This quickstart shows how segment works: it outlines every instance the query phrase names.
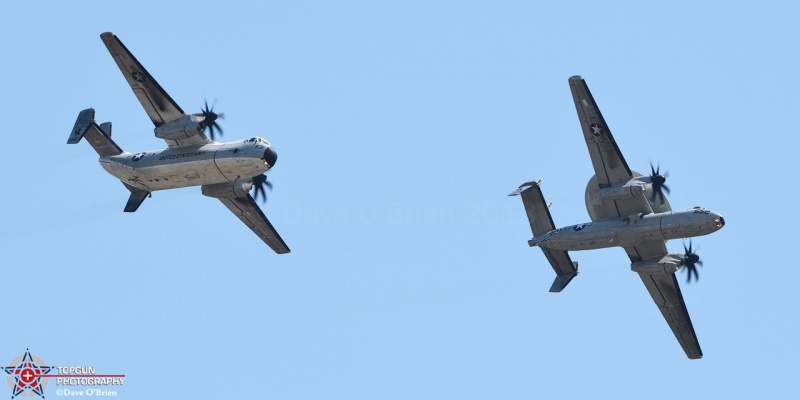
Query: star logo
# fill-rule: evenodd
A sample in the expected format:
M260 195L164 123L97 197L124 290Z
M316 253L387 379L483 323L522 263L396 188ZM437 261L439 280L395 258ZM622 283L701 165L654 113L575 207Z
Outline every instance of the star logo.
M146 77L144 73L140 71L134 70L131 74L132 78L137 82L141 83L145 83Z
M20 395L23 397L30 397L37 395L44 399L43 391L48 381L42 382L42 376L48 374L53 367L44 366L44 361L33 355L32 355L27 348L25 354L11 361L11 365L2 369L8 374L7 381L12 390L11 400Z
M590 126L591 131L594 136L598 137L602 135L603 129L599 124L595 123Z

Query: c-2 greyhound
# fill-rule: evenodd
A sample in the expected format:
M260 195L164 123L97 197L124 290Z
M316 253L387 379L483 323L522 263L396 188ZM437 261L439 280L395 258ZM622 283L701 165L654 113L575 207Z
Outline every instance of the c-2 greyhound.
M669 193L665 176L651 165L651 175L646 177L629 168L585 82L580 76L572 76L569 82L584 136L595 172L586 187L585 196L586 207L592 222L556 229L541 191L539 179L521 185L511 196L520 194L534 235L528 243L541 249L557 275L549 291L560 292L578 274L578 263L571 260L568 251L598 249L618 246L624 248L631 262L631 269L639 274L643 282L689 359L701 359L702 353L674 272L686 268L689 281L693 275L697 278L697 266L702 264L689 243L688 249L684 244L685 253L668 253L665 243L671 239L686 238L710 234L722 228L725 222L721 215L706 208L698 207L673 212L663 192Z
M120 180L131 193L124 212L134 212L153 191L201 185L202 194L218 199L260 238L278 254L289 253L289 249L249 193L255 186L255 197L262 193L266 197L264 186L271 187L264 173L275 165L277 154L269 142L259 137L224 143L214 141L214 131L223 132L215 120L224 117L209 108L207 103L201 113L187 115L182 110L113 33L107 32L100 35L103 42L155 126L155 136L166 141L168 149L135 153L123 151L111 138L111 123L95 124L93 108L80 112L67 143L75 144L85 137L99 155L100 165L109 173ZM209 129L210 139L203 131Z

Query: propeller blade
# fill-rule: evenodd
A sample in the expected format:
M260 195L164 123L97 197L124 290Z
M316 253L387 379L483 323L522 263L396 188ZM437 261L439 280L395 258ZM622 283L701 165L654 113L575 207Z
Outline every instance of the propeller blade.
M213 106L210 107L205 99L203 108L201 108L201 113L203 117L202 127L204 129L208 128L208 132L211 139L214 140L215 138L215 129L219 134L221 136L223 135L223 131L219 124L216 121L217 119L225 117L223 113L218 114L213 111Z
M265 186L271 190L273 186L271 182L267 181L267 177L264 173L255 177L253 177L252 182L254 189L254 199L258 201L259 195L263 196L265 203L267 200L267 196L264 187Z
M684 248L685 252L683 262L684 262L684 266L687 271L687 282L688 284L691 280L693 274L696 281L699 280L699 274L697 268L698 266L702 267L703 263L700 259L698 255L693 251L692 241L690 239L689 242L688 248L684 242Z
M654 167L651 161L650 165L651 169L651 173L650 180L651 181L653 194L652 195L652 200L655 201L658 196L660 199L660 203L664 204L664 191L668 194L670 193L670 189L665 185L666 177L669 175L667 171L662 175L660 172L660 165Z

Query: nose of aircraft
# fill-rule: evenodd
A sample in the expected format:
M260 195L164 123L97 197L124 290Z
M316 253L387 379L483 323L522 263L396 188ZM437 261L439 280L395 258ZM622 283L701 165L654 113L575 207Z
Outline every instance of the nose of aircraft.
M725 221L723 217L718 213L714 212L710 213L715 217L714 221L713 221L716 228L720 229L725 225Z
M277 154L274 149L270 146L268 146L265 151L263 159L268 163L271 168L275 165L277 158Z

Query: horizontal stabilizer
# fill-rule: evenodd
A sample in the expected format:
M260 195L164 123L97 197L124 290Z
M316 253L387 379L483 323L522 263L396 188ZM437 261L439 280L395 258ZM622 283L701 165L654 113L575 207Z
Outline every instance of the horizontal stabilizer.
M537 179L520 185L518 190L512 192L510 196L521 195L534 238L528 242L530 246L535 246L547 239L546 234L555 228L549 209L551 203L546 202L541 191L540 184L541 180ZM562 250L556 250L540 246L540 247L557 276L551 287L549 292L561 292L578 273L578 263L572 261L567 252Z
M515 191L508 196L520 195L528 217L532 232L534 237L542 235L556 228L553 222L548 208L550 204L544 201L540 186L541 180L537 179L536 180L524 183Z

